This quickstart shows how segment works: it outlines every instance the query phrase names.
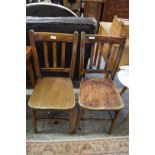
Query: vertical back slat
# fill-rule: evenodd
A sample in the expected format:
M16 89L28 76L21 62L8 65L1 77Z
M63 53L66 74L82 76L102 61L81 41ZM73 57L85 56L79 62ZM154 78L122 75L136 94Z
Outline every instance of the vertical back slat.
M106 70L108 65L109 61L108 61L112 51L112 47L113 45L111 42L109 45L108 51L107 49L107 53L104 59L105 59L105 70Z
M114 44L113 47L111 54L110 52L110 55L108 59L107 66L108 71L109 70L112 70L113 69L113 65L115 60L115 55L118 49L117 48Z
M98 53L98 46L99 46L96 42L95 46L95 50L94 55L93 65L97 65L96 64Z
M102 53L102 49L104 44L99 43L98 53L98 57L97 68L98 70L100 67L101 59Z
M56 42L53 42L53 67L57 67L57 46Z
M62 43L62 57L61 66L64 67L65 67L65 52L66 44L64 43Z
M89 68L92 69L93 61L94 56L95 52L94 54L95 46L95 41L92 45L91 50L91 55L90 59Z
M44 52L45 66L45 67L49 67L48 54L48 47L47 42L43 42Z
M122 57L124 47L126 42L126 38L125 36L122 40L122 42L119 47L118 52L115 63L113 69L113 71L110 78L113 80L114 80L115 76L116 73L119 67L120 59L121 61L121 55Z
M80 50L80 68L79 79L81 79L81 78L84 73L84 61L85 47L85 32L83 32L81 33L81 37Z

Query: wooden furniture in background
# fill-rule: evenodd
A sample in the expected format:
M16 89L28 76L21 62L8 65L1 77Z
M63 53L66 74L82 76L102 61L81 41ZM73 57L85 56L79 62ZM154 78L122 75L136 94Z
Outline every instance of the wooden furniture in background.
M63 0L63 6L64 6L68 8L78 15L79 16L80 16L81 2L81 0L76 0L76 2L72 3L72 4L67 1L69 0Z
M33 69L31 61L32 50L31 46L26 46L26 71L28 71L30 77L30 81L32 85L33 88L35 85L35 80L34 76Z
M117 15L120 19L120 17L123 18L129 18L129 0L105 0L104 2L104 6L102 14L102 21L112 22L112 21L114 17L114 15Z
M120 62L120 66L129 65L129 20L127 19L119 18L116 16L115 15L112 23L110 22L100 22L98 34L103 35L121 36L123 35L127 37L126 42L122 57ZM103 51L104 53L102 54L106 55L108 51L105 49Z
M83 16L86 17L95 17L95 19L99 22L101 19L102 12L101 14L102 10L102 8L103 2L105 0L84 0L84 12Z
M76 122L75 131L76 132L85 110L95 110L114 111L115 113L114 118L111 118L112 122L111 126L108 133L111 134L112 130L115 125L118 118L120 112L123 107L123 102L121 96L120 96L114 83L113 82L115 75L119 66L119 64L123 51L126 39L123 37L117 37L105 36L89 34L85 34L85 32L82 32L81 36L80 67L80 76L82 79L80 85L79 105L80 107L77 118ZM105 44L109 44L108 56L104 57L105 63L104 67L102 70L100 67L101 60L103 55L102 54L102 48L103 50ZM104 74L103 78L84 78L84 73L100 73ZM87 69L84 69L85 64L84 63L84 56L86 52L90 52L91 56L89 66ZM119 45L119 50L117 54L117 56L115 60L111 59L113 54L112 49L115 44ZM98 44L98 48L95 49L98 50L97 55L98 53L96 64L93 63L94 59L94 52L95 44ZM92 48L91 51L85 51L85 45L87 44L92 44ZM113 68L110 68L111 60L115 64Z
M73 77L74 70L76 57L77 48L78 40L78 31L73 34L56 33L46 32L35 32L32 30L29 31L30 37L30 43L31 43L34 62L34 64L38 80L31 96L28 103L29 106L32 110L32 116L34 131L35 132L37 131L36 120L41 119L50 119L48 118L37 118L36 114L36 110L41 110L39 109L46 110L68 110L69 112L69 121L70 133L72 133L73 129L73 124L72 120L73 114L73 109L75 105L75 100L73 90L73 85L71 80ZM43 67L40 67L39 64L38 54L36 45L38 41L43 43L44 62L45 62ZM43 72L62 72L69 73L70 77L71 78L59 77L43 77ZM61 43L62 47L61 56L61 63L60 67L57 63L57 58L58 60L57 53L61 51L57 51L57 47L58 43ZM66 58L65 60L66 54L69 52L72 54L70 66L66 66L65 63ZM56 121L68 120L68 118L51 118L51 120ZM72 44L72 51L65 51L67 45L68 47L68 44ZM50 49L51 45L52 47L52 52Z

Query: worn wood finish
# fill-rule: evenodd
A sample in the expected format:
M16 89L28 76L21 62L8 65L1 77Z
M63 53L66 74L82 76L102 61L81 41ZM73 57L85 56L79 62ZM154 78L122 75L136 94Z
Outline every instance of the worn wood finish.
M56 110L68 110L69 112L69 123L70 133L74 132L73 131L73 122L72 117L74 117L72 113L73 113L73 109L75 106L75 100L73 90L73 85L71 79L73 76L75 65L76 55L78 40L78 31L73 34L56 33L42 32L35 32L31 29L29 33L30 35L30 40L32 48L33 53L34 63L38 79L37 83L29 100L28 104L31 109L33 109L32 111L33 121L34 131L36 131L36 118L36 110L44 109L45 110L51 109ZM39 65L38 55L36 45L36 41L42 41L43 43L45 66L41 67ZM71 63L69 67L67 69L65 66L65 52L66 42L68 42L72 43L72 50L69 52L72 52ZM71 78L59 77L42 77L42 72L62 72L69 73L70 77ZM58 66L57 61L57 42L62 42L62 57L61 55L62 62L61 66ZM48 52L50 52L51 54L51 51L49 51L47 42L50 43L51 41L52 50L52 59L53 64L49 64ZM39 120L42 119L52 119L50 118L39 118ZM55 118L55 120L61 120L56 118Z
M77 129L82 118L82 111L87 110L97 110L114 111L116 112L115 116L113 119L112 124L109 130L110 135L115 125L119 115L119 112L124 106L121 96L120 96L114 83L112 80L114 79L116 72L119 66L120 59L124 48L125 41L125 37L102 36L100 35L84 34L86 33L82 32L81 37L81 41L80 62L80 77L83 77L84 74L90 72L104 73L109 76L103 76L103 78L82 78L81 82L80 83L80 88L79 103L80 107L76 121L75 131L75 133ZM96 49L98 51L96 52L98 56L96 64L96 69L88 69L84 69L84 58L85 52L92 52L90 51L85 51L85 44L88 43L97 43L98 45ZM106 59L104 69L100 69L101 56L104 56L101 54L103 48L105 44L109 44L109 53L107 58L106 56ZM113 44L119 44L119 50L118 50L116 58L114 62L114 68L108 68L108 67L111 63L111 57L113 57L113 53L111 51Z
M102 78L84 78L81 80L80 87L80 93L79 102L80 106L87 109L102 110L111 110L122 109L123 107L123 102L121 97L118 92L116 87L112 81L108 79Z

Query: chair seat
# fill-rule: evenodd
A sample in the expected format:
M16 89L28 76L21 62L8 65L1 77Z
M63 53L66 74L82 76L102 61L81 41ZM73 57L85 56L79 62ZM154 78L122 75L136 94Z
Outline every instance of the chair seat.
M84 78L86 79L82 79L80 85L80 90L79 103L81 107L94 110L113 110L122 109L124 105L121 97L119 94L115 85L112 81L104 78Z
M72 109L75 105L75 100L73 90L73 85L71 80L67 78L46 77L38 80L36 85L30 98L28 104L31 108L38 109L59 109Z

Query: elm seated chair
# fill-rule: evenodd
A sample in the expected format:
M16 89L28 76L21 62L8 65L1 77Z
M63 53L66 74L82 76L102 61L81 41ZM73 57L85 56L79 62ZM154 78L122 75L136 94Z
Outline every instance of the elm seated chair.
M35 132L37 132L37 126L36 121L42 119L50 119L54 121L63 121L67 119L68 121L68 118L37 118L36 111L39 110L68 110L69 114L69 123L70 133L72 133L73 129L72 115L74 106L75 106L75 100L73 90L73 86L72 81L74 70L76 57L78 38L78 32L74 32L74 34L61 33L43 32L34 32L34 30L30 30L29 33L30 37L30 41L32 48L32 52L36 73L38 80L33 91L28 103L28 104L32 111L32 120L34 131ZM44 57L44 66L39 66L38 51L37 47L38 43L39 41L39 46L42 42L42 50ZM65 74L61 75L61 77L50 77L50 72L54 72L65 73ZM65 61L68 54L71 54L70 66L66 66ZM71 51L65 51L66 47L68 44L73 47ZM61 54L61 57L57 58L58 52L62 53ZM61 46L61 50L57 51L57 46ZM70 78L65 78L67 72L68 75L69 73ZM57 64L59 58L61 63L62 64ZM46 76L48 72L49 73L48 77L46 77L44 77L46 72ZM40 45L39 48L41 48Z
M104 36L91 34L85 34L85 32L82 32L81 37L80 59L80 77L81 81L80 84L79 105L79 109L76 121L75 129L74 132L76 132L79 125L81 119L89 119L87 118L82 118L84 114L85 110L105 111L109 111L109 113L114 110L115 114L113 118L112 119L112 114L110 120L112 120L112 123L108 133L111 134L113 128L117 121L120 112L124 105L121 97L117 90L117 89L113 81L116 73L118 69L120 60L122 55L126 39L125 37ZM91 55L90 60L86 69L84 69L84 65L85 53L90 52ZM102 73L104 77L94 77L84 78L85 73ZM108 48L108 54L106 57L102 55L102 51L106 48L104 47ZM89 45L87 44L92 44L92 49L89 51L85 51L85 47ZM105 62L102 70L100 66L101 60L101 58ZM95 60L95 56L97 52L98 56L97 54L97 60ZM94 59L96 62L96 64L93 63ZM95 120L98 118L90 118ZM119 50L116 46L118 47L119 45Z

